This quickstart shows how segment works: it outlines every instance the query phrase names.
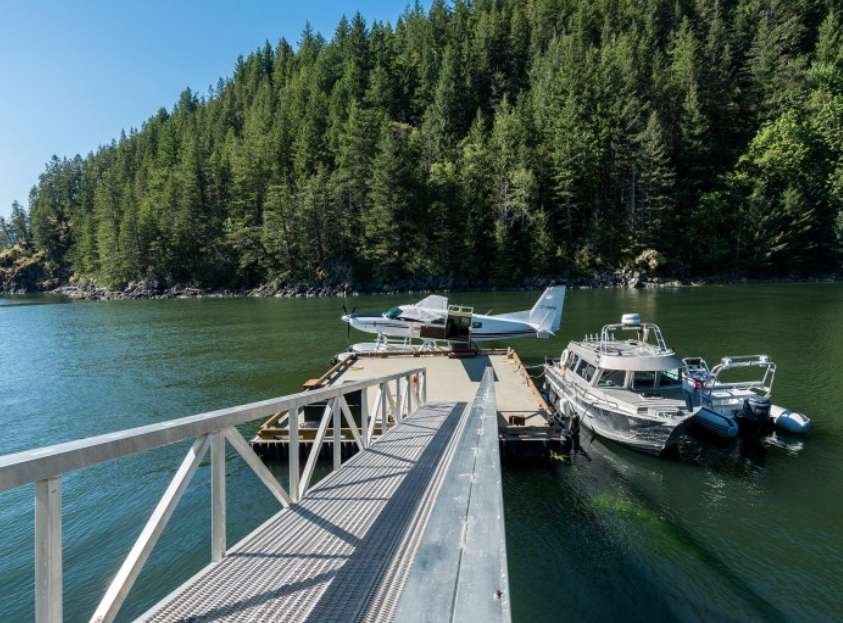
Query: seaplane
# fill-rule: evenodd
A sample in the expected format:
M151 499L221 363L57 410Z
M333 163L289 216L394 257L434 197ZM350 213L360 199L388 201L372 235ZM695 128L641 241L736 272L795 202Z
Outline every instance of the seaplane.
M529 310L493 315L475 314L472 307L449 304L448 298L440 295L431 295L416 303L394 307L382 313L346 313L341 319L351 328L378 336L374 344L356 344L351 348L356 352L367 352L413 348L413 340L421 340L420 350L441 350L440 343L447 342L449 348L485 341L494 341L525 337L548 338L556 333L560 326L566 286L552 286L545 290L533 307Z

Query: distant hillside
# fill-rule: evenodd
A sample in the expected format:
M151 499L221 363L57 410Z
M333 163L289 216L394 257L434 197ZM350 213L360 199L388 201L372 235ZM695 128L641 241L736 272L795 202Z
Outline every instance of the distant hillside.
M142 126L89 156L52 161L32 192L28 224L0 222L0 247L29 248L50 275L62 281L76 275L112 288L142 280L209 287L241 287L273 282L378 282L417 277L441 277L504 284L532 276L636 267L671 275L720 274L758 275L805 274L839 269L843 239L843 40L839 0L637 0L460 0L406 10L393 25L344 18L329 41L306 27L296 48L284 39L237 60L233 74L204 97L186 90L170 113L163 108Z

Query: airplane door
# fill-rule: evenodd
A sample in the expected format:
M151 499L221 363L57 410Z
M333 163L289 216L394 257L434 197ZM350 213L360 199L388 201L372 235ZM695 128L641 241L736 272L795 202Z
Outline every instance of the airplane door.
M450 305L448 309L445 331L445 339L452 342L461 342L470 343L473 308L464 306Z

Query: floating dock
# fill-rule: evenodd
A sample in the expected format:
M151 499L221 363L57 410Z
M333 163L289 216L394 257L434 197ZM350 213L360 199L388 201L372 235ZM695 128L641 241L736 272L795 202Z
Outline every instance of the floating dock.
M404 353L354 354L332 367L320 378L311 380L304 384L305 389L326 387L384 375L400 373L421 366L426 368L428 379L428 399L434 401L471 401L478 389L485 369L490 366L494 373L497 399L496 404L501 450L505 456L544 456L559 449L563 432L551 417L553 412L541 395L516 352L510 349L479 350L471 357L451 357L449 351ZM279 413L268 420L251 440L252 446L259 455L285 457L289 442L289 430L286 423L286 413ZM349 428L343 428L340 437L345 455L357 451ZM351 409L359 421L359 402L374 404L376 397L374 388L370 388L366 397L357 397ZM311 424L310 433L300 433L299 443L309 443L315 427ZM397 400L401 392L400 388L392 390L391 399ZM376 428L375 437L381 433L381 428Z
M207 567L148 610L136 623L221 623L274 621L419 623L440 621L506 623L511 619L501 479L501 451L545 452L558 438L547 407L514 351L483 351L470 358L451 358L443 354L399 356L348 357L296 394L21 453L0 457L0 491L35 483L35 623L63 623L62 482L64 473L191 439L195 440L91 618L91 623L112 623L196 471L211 470L211 560ZM229 548L226 537L226 442L237 451L281 505L278 512L239 543ZM257 454L282 454L289 462L289 480L281 483ZM327 452L333 459L333 472L311 486L318 458ZM250 445L236 427L267 419ZM210 466L203 462L210 451Z

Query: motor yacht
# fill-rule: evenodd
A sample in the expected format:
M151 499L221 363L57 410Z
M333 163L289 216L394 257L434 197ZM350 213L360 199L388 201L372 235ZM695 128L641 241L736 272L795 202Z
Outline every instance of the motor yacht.
M545 364L545 389L552 404L571 429L576 429L580 425L600 436L640 451L657 455L676 443L685 431L696 411L682 383L687 373L685 362L667 346L658 325L641 322L639 314L624 314L621 323L605 325L599 334L587 335L583 340L570 342L558 361L550 361Z

